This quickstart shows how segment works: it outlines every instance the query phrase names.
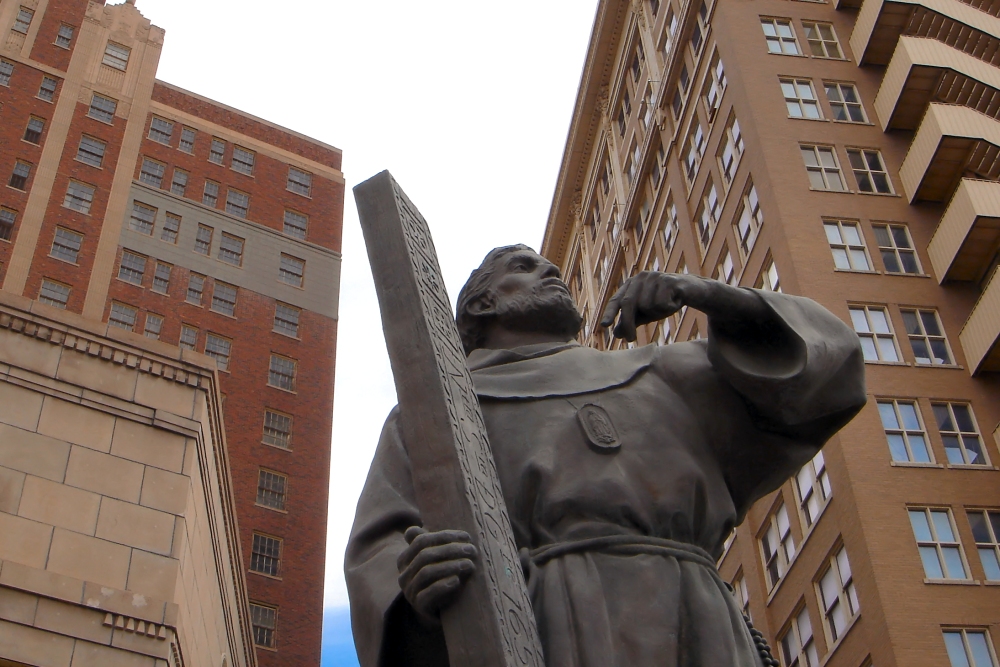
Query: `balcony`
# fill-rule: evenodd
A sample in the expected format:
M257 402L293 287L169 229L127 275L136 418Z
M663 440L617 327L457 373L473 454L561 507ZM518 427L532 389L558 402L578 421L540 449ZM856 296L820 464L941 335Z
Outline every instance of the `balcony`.
M1000 276L1000 266L993 273L972 311L959 336L971 374L976 375L983 372L1000 371L1000 345L997 344L1000 337Z
M917 201L947 201L955 191L961 178L968 177L991 181L1000 180L1000 121L964 106L931 103L915 135L909 151L900 168L900 177L911 204Z
M1000 245L1000 183L963 179L942 218L928 246L928 251L935 274L940 282L951 281L979 281L990 266L992 259Z

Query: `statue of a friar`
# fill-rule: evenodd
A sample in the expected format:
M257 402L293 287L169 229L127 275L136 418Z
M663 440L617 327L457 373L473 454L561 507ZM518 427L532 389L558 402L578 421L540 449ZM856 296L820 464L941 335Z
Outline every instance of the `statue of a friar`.
M459 295L456 319L482 410L548 667L758 666L763 663L737 604L714 566L726 537L755 501L779 487L865 404L864 365L858 336L827 310L807 298L731 286L691 275L644 272L629 279L611 299L600 322L620 338L635 340L637 326L662 319L687 306L708 315L708 339L605 353L575 343L582 320L557 267L524 245L493 249ZM445 666L449 663L438 612L457 598L480 557L466 533L455 530L426 532L414 497L409 459L394 410L387 419L357 511L345 564L357 650L363 667Z

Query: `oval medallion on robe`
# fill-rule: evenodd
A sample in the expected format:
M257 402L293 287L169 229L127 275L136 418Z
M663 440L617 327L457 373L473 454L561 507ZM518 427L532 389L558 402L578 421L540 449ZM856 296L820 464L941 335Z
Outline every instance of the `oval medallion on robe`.
M621 447L621 441L608 413L602 407L592 404L586 404L577 411L578 420L590 444L598 451L604 453L616 453Z

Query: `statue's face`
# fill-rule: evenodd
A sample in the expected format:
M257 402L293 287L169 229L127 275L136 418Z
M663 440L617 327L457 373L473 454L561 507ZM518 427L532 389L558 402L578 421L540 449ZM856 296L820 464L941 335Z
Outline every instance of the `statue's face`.
M571 339L579 330L582 320L566 284L561 280L559 269L551 262L530 250L519 250L504 256L498 262L491 285L491 291L495 301L495 315L507 325L515 329L541 331L565 334Z

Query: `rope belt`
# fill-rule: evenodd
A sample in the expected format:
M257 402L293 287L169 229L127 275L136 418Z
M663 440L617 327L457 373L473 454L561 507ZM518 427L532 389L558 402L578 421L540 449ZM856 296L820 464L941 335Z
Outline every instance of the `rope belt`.
M645 554L675 557L678 561L688 561L703 566L719 585L732 593L733 588L721 578L714 560L704 549L694 545L664 538L628 535L609 536L583 539L556 543L532 549L522 548L519 553L521 564L526 576L532 566L540 567L552 560L566 555L593 552L624 556ZM754 628L749 617L744 614L743 618L765 667L779 667L780 663L772 655L766 640L760 631Z

